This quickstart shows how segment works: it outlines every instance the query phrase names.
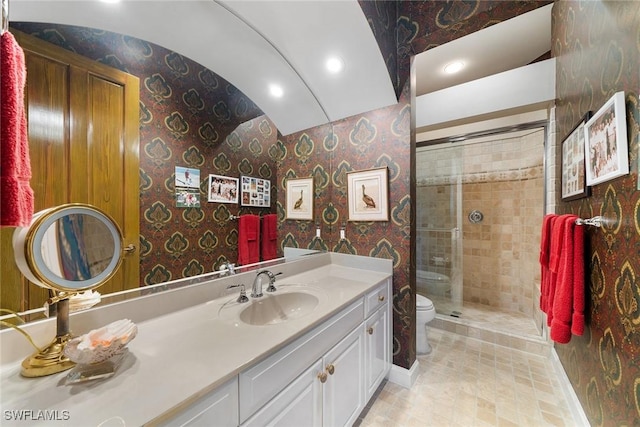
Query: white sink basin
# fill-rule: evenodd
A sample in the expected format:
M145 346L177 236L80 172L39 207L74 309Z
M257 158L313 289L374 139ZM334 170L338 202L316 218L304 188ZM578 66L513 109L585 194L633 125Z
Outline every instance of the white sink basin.
M238 303L235 298L225 303L220 307L218 315L221 320L228 321L238 324L255 325L259 326L280 324L291 320L300 318L312 312L321 304L327 300L326 293L319 287L297 284L281 284L274 293L265 292L261 298L249 298L248 302Z
M245 308L241 311L239 317L242 322L252 325L267 325L281 323L293 319L301 317L311 312L317 307L319 300L317 297L311 294L302 292L289 292L278 294L270 294L258 299L254 300Z

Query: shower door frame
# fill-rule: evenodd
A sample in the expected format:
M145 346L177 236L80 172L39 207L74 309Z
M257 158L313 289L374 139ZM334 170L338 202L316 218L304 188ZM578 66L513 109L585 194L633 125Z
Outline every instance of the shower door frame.
M543 179L543 205L541 209L541 217L547 213L547 178L547 158L549 120L540 120L520 124L473 132L424 141L416 141L413 152L413 158L417 157L417 150L424 147L433 146L447 143L453 144L484 137L491 137L514 132L538 129L543 129L543 157L542 161ZM455 245L459 254L451 258L457 260L458 266L451 266L451 272L452 294L451 298L454 309L451 313L447 312L438 314L458 316L462 314L463 308L463 300L462 295L463 285L462 281L463 271L462 251L463 245L462 220L462 194L461 189L462 175L460 172L456 180L456 226L451 230L452 236L452 253ZM413 160L416 164L414 171L415 201L417 206L417 160ZM413 265L417 267L417 248L413 253ZM417 268L413 272L413 279L417 281ZM459 286L459 295L454 296L457 286ZM414 231L416 238L418 230L415 226ZM415 219L418 213L416 207ZM455 272L456 267L461 271ZM454 234L458 235L454 241Z

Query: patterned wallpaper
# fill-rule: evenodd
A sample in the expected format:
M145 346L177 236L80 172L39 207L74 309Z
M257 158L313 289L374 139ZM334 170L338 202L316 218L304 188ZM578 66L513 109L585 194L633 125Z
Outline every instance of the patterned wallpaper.
M415 359L414 323L415 311L412 316L409 278L410 200L409 196L410 108L407 90L397 105L381 109L287 136L283 143L287 150L287 156L282 161L280 168L282 178L313 176L316 191L314 221L285 221L280 225L284 243L288 246L331 250L337 252L377 257L394 260L393 292L394 296L394 364L409 368ZM347 202L347 172L371 169L388 167L390 222L349 222ZM278 210L285 204L284 191L279 191ZM321 225L322 233L321 240L315 237L315 224ZM339 240L339 229L345 227L345 240Z
M258 177L278 169L272 196L280 221L282 245L323 249L388 258L394 260L394 364L409 369L415 360L415 285L411 270L411 179L410 106L408 81L410 56L543 5L551 1L478 1L434 2L430 1L374 2L363 0L361 6L379 42L399 98L399 104L284 137L269 145L277 133L272 123L262 116L253 103L226 82L184 57L142 41L92 30L46 25L22 24L15 27L83 54L141 77L141 230L143 283L149 283L176 278L211 269L218 259L235 256L236 235L226 218L228 206L205 206L200 210L176 209L172 197L171 171L174 165L199 167L202 173L222 173L230 165L243 165ZM389 167L389 222L347 222L345 172L380 167ZM315 221L284 221L286 177L315 177ZM259 154L250 152L254 140L265 141ZM229 137L238 125L249 120L246 138L242 128ZM314 239L316 222L323 228L321 239ZM219 238L204 241L201 236L208 230ZM339 242L338 233L341 226L346 228L346 239ZM392 47L395 36L397 54Z
M209 272L226 260L237 261L237 221L229 221L229 215L248 212L257 213L275 210L275 203L268 209L241 207L236 204L207 203L208 174L236 177L246 175L276 181L277 161L281 154L277 146L277 129L255 104L236 88L218 75L185 57L156 45L123 35L81 27L15 22L12 27L82 55L139 77L140 81L140 276L140 284L147 285ZM200 169L200 207L176 208L174 181L175 166ZM276 187L272 186L272 202L276 199Z
M348 240L337 243L332 250L394 259L394 319L394 364L409 369L415 360L415 275L411 265L411 250L415 250L415 229L411 230L411 182L416 177L411 173L410 108L408 77L411 56L478 30L550 3L550 1L458 1L452 2L404 1L383 3L396 3L397 78L393 80L402 91L398 105L333 123L337 147L332 161L332 176L339 176L346 171L372 168L378 165L388 165L390 172L390 203L391 221L384 223L346 223ZM363 10L378 39L384 38L382 32L393 13L388 10L389 6L372 5L367 1L360 1ZM332 201L334 208L342 207L340 222L346 213L346 197L343 184L338 180ZM382 51L386 59L390 56L383 46Z
M640 2L563 1L555 3L553 15L552 53L557 59L557 104L556 115L558 138L562 140L587 110L596 111L617 91L626 91L627 126L631 171L629 175L594 186L591 197L559 205L563 213L574 213L584 217L603 215L609 222L601 229L588 228L588 298L587 327L583 337L573 337L570 343L556 346L556 350L592 426L640 425L640 192L637 188L640 115L638 97L640 82Z

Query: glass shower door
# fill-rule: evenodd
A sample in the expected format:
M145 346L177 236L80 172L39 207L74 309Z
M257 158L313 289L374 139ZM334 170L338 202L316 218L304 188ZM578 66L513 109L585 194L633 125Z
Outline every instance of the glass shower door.
M463 281L462 266L462 170L463 165L462 148L446 144L418 148L416 152L417 160L417 252L416 256L417 275L416 280L418 293L424 295L433 301L436 311L441 314L460 316L462 312Z

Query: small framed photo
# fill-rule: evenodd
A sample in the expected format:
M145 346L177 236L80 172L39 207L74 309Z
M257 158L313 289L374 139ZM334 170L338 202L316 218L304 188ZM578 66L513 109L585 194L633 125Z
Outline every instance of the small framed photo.
M595 185L629 173L627 132L626 127L626 112L624 92L615 93L585 124L585 143L586 179L587 185Z
M270 207L271 201L270 192L271 185L269 180L247 176L241 176L241 206L264 207Z
M175 169L175 180L174 184L176 188L180 187L185 188L193 188L197 189L200 185L200 170L186 167L176 166Z
M286 180L286 219L303 220L313 220L313 202L314 198L313 177L308 178L292 178Z
M584 126L591 116L590 110L583 116L581 120L572 130L567 137L562 143L562 175L561 179L562 193L562 200L568 201L590 196L590 188L586 184L585 159L585 137Z
M385 167L381 168L361 171L347 172L348 214L348 221L389 221L388 194L388 169Z
M208 178L208 202L229 203L238 203L239 187L239 179L231 177L210 174Z

